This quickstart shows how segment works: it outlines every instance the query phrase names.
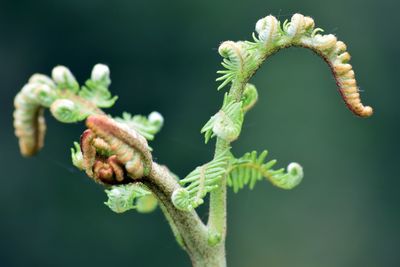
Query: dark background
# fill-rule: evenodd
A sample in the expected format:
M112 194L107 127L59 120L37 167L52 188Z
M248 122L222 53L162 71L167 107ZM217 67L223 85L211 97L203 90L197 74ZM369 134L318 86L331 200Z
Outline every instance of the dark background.
M21 158L12 127L13 97L34 72L50 73L53 66L60 64L67 65L81 82L89 77L92 66L99 62L109 64L112 75L112 91L121 98L109 112L116 116L125 111L146 114L156 109L164 115L166 123L153 145L155 158L181 176L212 157L213 143L204 146L199 130L220 105L224 93L215 91L220 59L216 49L222 40L250 39L256 20L271 13L283 20L298 12L312 16L318 26L336 35L348 45L364 103L374 107L375 115L368 119L357 118L346 109L340 98L327 65L309 51L294 48L283 51L270 59L252 80L260 91L260 102L247 117L240 140L234 144L234 152L238 155L253 149L269 149L271 157L279 159L280 167L297 160L304 166L306 176L302 184L293 191L280 190L262 182L252 191L246 189L236 195L229 193L229 206L227 252L229 266L294 266L299 267L400 266L399 243L400 232L399 191L399 87L399 33L398 13L400 2L384 0L291 1L287 0L207 1L126 1L85 0L51 1L2 1L0 5L0 161L1 168L0 211L0 266L189 266L189 260L176 244L168 226L160 211L147 215L130 212L120 215L112 213L103 203L106 199L102 188L71 167L69 149L83 130L83 124L64 125L47 116L48 128L45 147L38 156L30 159Z

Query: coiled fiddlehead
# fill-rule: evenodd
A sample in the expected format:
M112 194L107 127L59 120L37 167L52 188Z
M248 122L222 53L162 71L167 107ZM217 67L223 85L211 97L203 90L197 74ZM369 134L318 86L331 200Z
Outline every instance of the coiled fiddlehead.
M125 168L129 176L134 179L142 178L150 173L152 164L152 158L146 139L132 129L123 124L115 122L114 120L107 116L103 115L91 115L86 121L87 127L92 130L95 135L101 138L110 146L110 150L115 154L120 162L125 165Z
M49 107L55 98L54 84L47 76L35 74L16 96L14 102L15 109L14 114L14 121L15 133L19 140L20 152L25 156L32 156L43 147L46 128L45 120L43 114L43 107Z
M105 203L111 210L117 213L122 213L135 208L138 212L147 213L153 211L157 206L157 201L149 189L140 183L131 183L131 184L115 186L108 190L105 190L108 197L108 199Z
M350 55L347 51L346 45L331 34L325 35L317 34L322 31L320 28L314 29L314 22L312 18L299 14L292 15L291 22L285 22L282 27L276 18L272 16L268 16L258 21L255 28L258 35L253 34L254 42L236 42L228 41L224 42L220 45L219 52L224 58L222 65L227 69L217 72L223 75L216 80L222 82L219 89L231 82L233 86L246 83L254 74L261 65L268 57L281 49L293 46L303 47L310 49L323 58L328 64L332 72L338 86L341 95L348 108L355 114L362 117L368 117L372 115L373 111L371 107L365 106L361 103L359 91L355 78L354 71L349 63Z

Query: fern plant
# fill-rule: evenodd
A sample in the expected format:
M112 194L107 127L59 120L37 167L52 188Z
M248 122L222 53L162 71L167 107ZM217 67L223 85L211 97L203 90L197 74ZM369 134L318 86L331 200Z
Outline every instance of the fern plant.
M154 161L148 141L152 140L162 127L164 119L157 111L146 116L123 113L121 117L113 117L102 110L114 105L117 99L109 90L111 83L109 67L102 64L95 65L90 78L83 85L79 84L69 69L63 66L54 67L51 77L41 74L34 74L15 98L14 126L22 155L31 157L43 147L46 128L43 113L46 107L59 122L72 123L85 120L87 128L71 149L72 164L104 187L108 199L105 203L113 212L121 213L132 209L144 213L151 212L159 206L167 219L178 243L189 255L194 266L226 266L225 250L226 230L226 201L227 187L231 187L235 193L246 187L252 189L260 181L268 180L273 185L283 189L293 189L303 180L303 168L297 163L291 163L285 168L276 168L276 160L267 159L267 150L249 152L239 157L232 154L231 149L232 143L239 138L246 115L256 104L258 97L257 88L248 82L266 59L281 49L295 46L310 49L327 63L333 74L344 102L353 113L361 117L372 116L372 108L362 104L346 45L331 34L322 35L323 30L315 27L313 19L299 14L294 14L290 21L280 22L271 15L257 21L251 41L225 41L219 47L219 53L223 58L221 65L218 90L230 87L224 95L222 106L201 129L206 144L215 137L215 156L210 161L197 167L185 177L179 178L165 166ZM209 194L209 216L207 222L202 222L195 209L203 204Z

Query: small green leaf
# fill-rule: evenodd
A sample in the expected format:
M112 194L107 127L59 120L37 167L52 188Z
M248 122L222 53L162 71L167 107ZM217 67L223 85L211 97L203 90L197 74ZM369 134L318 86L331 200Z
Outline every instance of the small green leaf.
M116 96L112 97L111 93L105 85L103 81L94 81L90 79L86 81L85 86L82 86L82 88L79 92L79 96L93 103L98 107L103 108L108 108L113 106L118 98L118 96Z
M78 142L74 142L74 146L75 147L71 148L71 156L73 165L79 169L82 170L84 169L83 164L83 155L81 150L80 145Z
M237 139L240 134L244 118L244 113L242 107L242 102L237 102L231 97L225 93L223 106L219 112L210 118L210 120L205 124L201 130L205 137L205 143L207 143L212 137L217 136L227 141L231 142Z
M58 120L64 123L71 123L83 120L90 114L85 113L80 109L78 105L73 102L72 100L66 99L58 99L51 104L50 109L51 112L54 117Z

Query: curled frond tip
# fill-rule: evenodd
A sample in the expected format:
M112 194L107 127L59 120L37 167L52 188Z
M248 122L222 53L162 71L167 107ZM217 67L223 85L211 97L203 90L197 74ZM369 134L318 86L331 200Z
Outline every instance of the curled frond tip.
M355 114L361 117L370 117L373 113L373 109L362 104L359 91L352 66L349 64L350 56L344 43L331 34L324 35L320 34L323 30L319 28L315 28L314 20L310 17L305 16L301 14L294 14L289 22L285 21L282 25L275 17L270 15L259 20L256 24L253 36L254 41L239 42L227 41L222 43L219 48L219 52L223 59L222 65L225 69L217 72L223 75L216 80L222 82L218 89L220 89L229 83L236 84L246 84L259 68L264 61L270 56L281 49L293 46L307 48L312 50L326 61L331 69L339 89L341 95L348 108Z

